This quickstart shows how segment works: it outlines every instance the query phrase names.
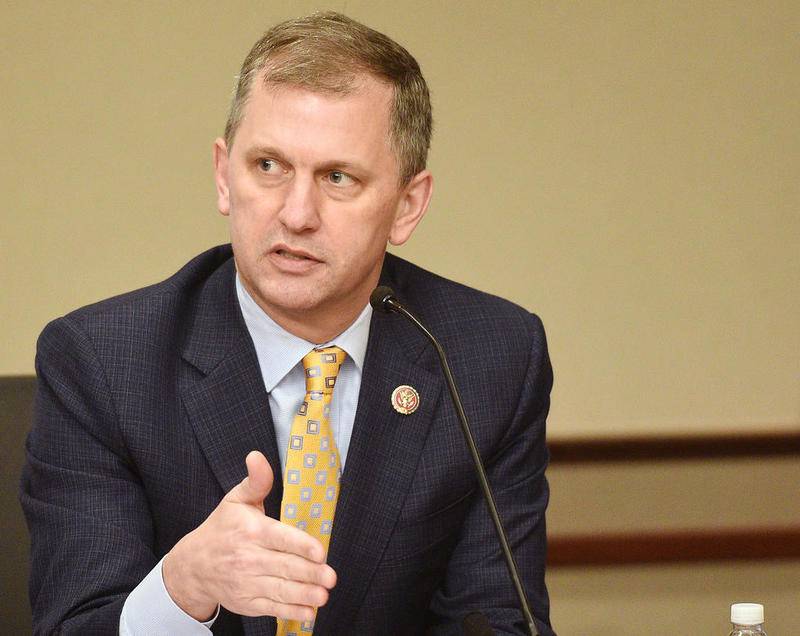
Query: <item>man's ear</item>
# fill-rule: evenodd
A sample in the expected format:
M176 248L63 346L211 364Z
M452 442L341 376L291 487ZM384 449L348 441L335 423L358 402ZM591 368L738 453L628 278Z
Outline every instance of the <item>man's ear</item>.
M427 210L433 192L433 176L428 170L423 170L412 178L410 182L403 188L403 195L398 205L394 221L389 236L389 242L393 245L401 245L408 240Z
M218 209L221 214L227 216L230 212L230 198L228 182L228 164L229 160L228 151L225 140L221 138L217 138L214 143L213 150L213 160L214 164L215 180L218 202Z

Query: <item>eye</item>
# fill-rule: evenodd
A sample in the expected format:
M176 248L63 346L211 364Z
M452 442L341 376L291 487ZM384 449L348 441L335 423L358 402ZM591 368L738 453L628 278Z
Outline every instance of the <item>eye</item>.
M275 174L280 171L280 167L277 161L270 159L260 159L258 163L259 169L263 172L271 174Z
M355 183L355 179L346 173L339 171L333 171L329 172L327 176L328 181L337 186L347 186L351 185Z

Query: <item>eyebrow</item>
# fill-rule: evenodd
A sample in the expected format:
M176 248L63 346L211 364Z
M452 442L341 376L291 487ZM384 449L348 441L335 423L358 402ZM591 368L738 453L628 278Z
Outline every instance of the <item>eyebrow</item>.
M351 161L345 160L329 159L315 167L315 171L332 171L355 172L363 174L369 171L367 167ZM246 156L253 158L263 156L271 157L283 162L291 164L292 162L278 149L272 146L266 145L256 145L249 148L245 151Z
M362 173L367 171L361 165L342 160L342 161L333 160L331 161L327 161L320 165L318 169L324 171L331 171L354 172Z
M245 154L248 157L253 157L265 155L267 156L286 161L287 160L283 153L276 148L271 146L256 145L246 149Z

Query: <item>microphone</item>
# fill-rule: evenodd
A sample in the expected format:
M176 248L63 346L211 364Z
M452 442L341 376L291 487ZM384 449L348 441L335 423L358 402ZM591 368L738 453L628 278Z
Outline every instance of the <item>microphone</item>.
M493 522L512 581L519 599L520 606L531 636L539 636L525 591L522 585L517 567L497 510L493 493L489 484L481 458L476 445L459 395L443 349L438 341L416 317L397 300L392 289L386 286L379 286L370 294L370 303L374 310L384 313L398 313L410 321L428 338L436 350L461 427L476 470L477 476ZM485 616L479 615L486 621Z

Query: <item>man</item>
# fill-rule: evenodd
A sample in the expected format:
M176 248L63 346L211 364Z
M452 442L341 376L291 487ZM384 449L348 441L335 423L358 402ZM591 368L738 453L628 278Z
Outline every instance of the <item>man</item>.
M416 61L394 41L337 13L323 13L277 25L254 46L243 65L224 138L214 142L214 161L219 211L229 219L232 245L209 250L160 284L79 310L48 325L37 344L39 390L21 496L32 533L31 596L37 632L154 634L159 633L335 634L460 633L463 616L481 611L500 633L523 633L524 623L434 353L414 328L395 315L373 315L367 299L380 281L391 286L445 344L541 631L550 634L544 577L546 485L545 421L552 378L540 320L518 307L435 276L385 253L386 245L406 242L428 208L433 180L425 166L431 130L429 94Z

